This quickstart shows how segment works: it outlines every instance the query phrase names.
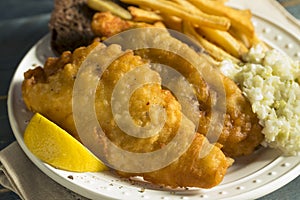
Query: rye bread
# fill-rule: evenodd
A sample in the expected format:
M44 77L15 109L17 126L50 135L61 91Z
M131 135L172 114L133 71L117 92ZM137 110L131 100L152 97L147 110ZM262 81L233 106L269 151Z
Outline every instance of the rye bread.
M87 0L54 0L54 8L51 15L49 26L51 33L51 45L54 51L60 54L64 51L68 50L72 51L76 48L90 44L94 38L94 35L91 29L91 23L92 17L95 11L89 8L86 4Z

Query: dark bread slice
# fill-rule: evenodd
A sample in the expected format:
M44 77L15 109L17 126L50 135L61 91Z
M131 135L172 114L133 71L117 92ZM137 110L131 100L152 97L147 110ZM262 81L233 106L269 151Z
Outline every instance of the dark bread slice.
M89 8L86 4L87 0L54 0L54 8L52 12L50 21L49 26L52 35L51 41L51 45L54 51L60 54L64 51L68 50L71 51L81 46L86 46L91 43L94 38L94 35L91 29L91 22L93 15L95 11Z

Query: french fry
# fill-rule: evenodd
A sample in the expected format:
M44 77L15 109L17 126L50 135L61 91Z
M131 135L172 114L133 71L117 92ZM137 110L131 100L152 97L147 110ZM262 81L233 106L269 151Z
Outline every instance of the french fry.
M165 24L163 22L159 21L157 23L156 21L153 25L154 27L161 28L166 28Z
M198 33L199 33L210 41L216 44L229 53L235 57L240 58L242 58L243 55L248 52L248 48L237 40L229 33L225 31L222 31L214 29L203 27L197 27Z
M210 0L213 1L217 1L223 3L223 4L227 2L229 0Z
M170 0L182 6L187 10L188 10L189 13L194 14L200 14L203 12L201 11L195 6L189 2L185 0Z
M173 2L165 0L121 0L122 2L141 6L146 6L154 10L158 10L162 13L179 17L185 20L189 21L194 24L200 25L222 30L228 30L230 26L230 20L224 17L219 16L209 15L204 13L196 15L193 15L187 11L187 9Z
M153 23L156 21L160 21L168 28L182 32L194 37L212 57L219 61L225 59L230 59L234 62L239 62L252 46L260 42L254 31L254 27L251 20L252 14L250 10L237 10L225 5L226 0L120 0L122 2L139 6L139 8L131 6L128 9L133 17L133 21L139 21Z
M237 10L230 7L226 6L221 2L217 1L199 0L186 0L188 1L192 4L194 5L201 10L204 11L209 14L221 16L224 16L230 19L231 23L232 26L235 27L240 30L243 30L246 35L250 38L253 37L254 33L254 27L251 21L251 12L250 12L246 10Z
M268 50L269 48L267 44L266 44L261 40L260 40L256 34L256 32L252 38L247 37L241 30L237 30L231 27L229 30L229 33L233 36L239 41L242 43L249 49L254 46L259 44L262 45L263 45L264 49Z
M198 32L200 31L204 37L208 39L214 43L220 46L221 48L237 58L242 58L243 55L248 52L248 48L241 42L237 39L233 37L230 33L226 32L201 26L198 27ZM181 5L186 8L193 14L197 14L201 12L196 6L185 0L170 0L176 3ZM251 13L249 14L248 10L242 11L243 13L249 17L251 16ZM248 40L247 36L246 38L243 38ZM212 1L216 1L217 0L210 0Z
M159 21L161 21L164 19L161 16L152 11L146 10L132 6L129 6L127 9L129 10L132 16L132 20L135 21L143 22L152 23Z
M243 43L248 49L252 47L254 43L254 41L248 37L242 32L240 30L236 30L234 27L230 27L230 30L229 28L228 32L239 41Z
M184 21L180 18L175 16L171 16L166 14L161 14L161 15L163 18L163 22L166 26L167 28L175 30L179 32L182 32L182 21Z
M233 61L231 62L237 63L242 62L237 58L232 56L222 49L212 43L208 41L197 33L193 25L188 22L183 22L183 32L193 38L197 41L199 42L200 46L202 46L205 50L207 52L216 60L219 61L221 61L225 59L229 59Z
M124 19L130 20L132 17L130 13L125 9L117 4L111 1L103 0L88 0L87 3L88 6L93 9L99 11L109 11L114 14Z
M252 12L248 9L246 10L239 10L237 11L243 15L243 16L249 18L250 20L252 16Z

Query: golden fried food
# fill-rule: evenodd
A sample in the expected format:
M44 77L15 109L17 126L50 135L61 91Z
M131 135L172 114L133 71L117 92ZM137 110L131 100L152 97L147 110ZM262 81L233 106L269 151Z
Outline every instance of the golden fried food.
M184 22L183 25L183 33L195 39L205 50L212 58L219 62L226 59L230 59L232 62L237 63L241 62L241 60L231 55L227 52L209 41L199 34L198 33L193 25L187 22Z
M118 16L123 18L124 19L128 19L128 20L132 19L132 17L130 13L125 9L119 5L111 1L101 0L87 0L87 5L91 8L95 10L104 12L108 11Z
M97 12L93 17L91 25L92 29L92 30L96 36L103 37L110 37L119 33L126 30L134 28L140 28L158 26L155 24L151 24L142 22L138 22L127 20L122 19L117 16L114 15L109 12Z
M164 19L161 16L152 11L146 10L132 6L129 6L128 9L130 12L132 16L132 20L135 21L143 22L152 23L159 21L161 21Z
M254 27L251 21L252 14L250 10L237 10L227 6L223 4L225 3L215 1L199 0L188 0L190 3L194 5L199 9L206 12L206 13L219 16L223 16L229 19L230 19L231 25L231 26L236 27L238 31L244 32L247 36L251 37L250 38L254 36Z
M232 55L237 58L242 59L242 57L248 53L248 51L247 47L233 37L232 35L225 31L222 31L214 29L202 27L198 27L197 29L198 33L199 33L210 41L216 44L228 52Z
M209 143L207 139L201 134L196 133L196 136L188 150L178 159L168 166L156 171L148 173L136 174L118 172L126 177L137 175L142 176L146 180L156 184L162 185L166 185L174 188L179 186L180 187L184 187L189 186L191 187L210 188L216 185L222 181L226 168L232 164L233 160L229 158L225 159L224 155L220 153L219 147L214 146L208 155L202 159L199 159L199 154L203 145Z
M158 14L162 17L163 21L167 28L173 29L187 34L185 27L187 24L198 31L195 31L194 37L210 55L218 61L221 61L225 59L231 59L234 63L238 60L243 60L245 53L247 53L250 48L258 44L263 42L259 40L256 34L251 20L252 14L250 10L238 10L225 5L225 0L219 0L215 1L211 0L208 1L204 0L158 0L149 1L145 0L121 0L121 1L129 4L133 4L137 6L142 7Z
M150 8L154 10L158 10L162 13L169 15L178 17L191 22L200 26L204 26L212 28L216 28L222 30L228 30L230 26L230 20L224 17L220 16L210 15L200 11L196 14L198 15L193 15L188 9L173 2L165 0L154 0L150 1L146 0L120 0L125 3L132 4L140 6L144 6Z
M123 20L120 18L111 14L110 12L99 12L101 13L96 13L93 17L92 24L91 22L92 31L93 31L95 35L101 36L108 37L112 36L123 31L131 28L132 26L132 24L127 21Z
M126 134L117 124L112 112L111 97L112 99L114 89L117 85L118 81L124 77L126 73L135 69L146 70L138 75L135 79L148 79L150 75L159 79L159 75L148 67L143 68L139 66L147 66L148 61L138 56L134 56L132 51L127 51L110 65L103 73L95 94L95 106L97 114L97 118L102 128L109 140L126 151L140 153L151 152L159 150L168 145L175 136L180 128L181 123L184 127L180 133L182 138L183 143L188 143L187 138L192 136L192 143L188 150L170 164L163 168L148 172L127 173L119 169L118 172L123 176L143 176L145 179L157 184L175 187L185 187L190 186L208 188L215 186L221 182L225 174L228 167L232 164L232 160L226 157L220 149L218 144L214 145L210 144L204 136L195 132L193 124L181 114L181 106L170 91L162 89L160 84L155 83L151 84L147 84L135 90L131 96L129 102L129 108L130 114L135 125L142 127L146 127L148 123L160 123L162 117L157 113L151 114L150 109L151 105L158 105L164 107L166 120L159 134L145 138L139 138ZM31 111L40 113L59 125L80 140L74 121L74 109L72 109L72 93L75 80L80 67L90 52L100 44L95 41L92 45L75 50L73 54L66 52L59 58L49 58L44 68L39 67L25 73L25 79L22 86L22 92L25 104ZM102 155L108 164L116 160L121 163L124 160L122 156L105 148ZM123 163L124 167L134 165L142 165L133 158L130 162ZM204 157L199 156L200 152L208 146L212 150ZM163 154L158 158L162 160L168 159L169 154ZM83 78L88 84L91 73L88 76ZM100 74L101 69L92 71ZM107 143L98 142L105 147Z
M259 125L257 116L252 111L251 105L245 96L243 96L242 92L234 82L220 73L219 76L220 76L224 86L226 94L226 112L223 129L218 142L223 145L222 149L225 154L230 157L234 157L243 155L247 155L253 152L257 146L263 141L263 135L261 131L261 126ZM200 105L200 117L198 129L199 133L206 135L209 128L211 117L211 95L210 91L213 85L208 85L206 81L199 74L193 66L184 59L179 57L175 54L157 49L149 49L145 50L141 50L135 51L136 54L148 59L155 63L160 63L172 67L181 73L193 86ZM204 57L203 62L208 62ZM213 76L211 80L214 80Z
M86 57L97 44L98 43L94 43L86 48L79 48L75 50L73 54L68 51L64 52L59 58L48 58L44 66L44 68L40 67L28 71L24 73L24 79L22 86L22 95L25 103L29 110L40 113L63 128L77 139L80 140L80 139L77 133L72 114L72 95L73 85L80 65Z

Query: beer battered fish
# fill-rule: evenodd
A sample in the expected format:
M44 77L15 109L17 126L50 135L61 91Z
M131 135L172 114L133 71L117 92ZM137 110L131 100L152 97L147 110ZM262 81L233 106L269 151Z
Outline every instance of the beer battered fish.
M207 135L211 119L211 96L210 89L214 90L214 80L217 80L217 76L220 76L220 80L222 81L226 95L226 113L224 117L224 125L219 138L218 142L223 145L222 149L225 154L230 157L235 157L244 155L248 155L254 151L262 141L264 137L261 131L262 127L259 125L259 121L257 117L253 112L250 103L235 83L230 79L220 73L215 75L216 77L210 77L212 84L210 85L201 77L195 68L186 60L171 52L165 51L158 49L144 49L135 51L136 54L144 58L150 59L152 62L164 64L173 68L180 72L193 86L200 105L200 111L198 132L204 135ZM204 56L203 58L203 62L208 62Z
M146 166L133 157L126 161L123 155L108 147L108 141L99 137L98 131L86 133L94 137L97 144L102 146L101 157L107 165L114 167L116 162L122 163L116 167L117 172L123 177L141 176L146 180L156 184L173 187L193 187L210 188L217 185L222 181L227 169L232 163L232 159L226 157L221 150L219 144L210 144L203 134L195 133L195 126L189 119L182 114L180 104L170 91L161 88L159 74L150 69L148 60L134 55L132 51L127 51L122 54L119 46L112 45L107 47L95 41L91 46L76 49L74 53L64 52L60 58L49 58L46 62L44 68L40 67L27 71L24 75L25 79L22 85L22 93L25 104L32 112L39 112L63 128L80 141L83 135L78 133L74 118L74 110L72 103L74 85L81 65L95 48L99 48L99 51L116 53L121 55L118 59L112 62L106 70L96 68L83 78L88 86L91 75L98 76L103 72L95 93L95 109L97 119L105 135L112 143L126 152L141 153L155 152L162 150L171 143L179 135L181 139L169 149L172 149L180 145L187 146L187 150L183 152L164 166L157 167L162 162L171 156L167 151L161 154L157 161L149 164L156 166L155 170L143 171ZM132 76L131 81L138 81L157 80L152 83L145 84L133 91L128 101L128 111L135 127L147 127L152 124L157 125L164 121L157 134L142 138L131 135L118 126L118 120L127 121L124 117L112 114L125 108L117 106L115 112L112 103L112 98L117 97L116 104L121 103L124 95L120 93L114 94L115 89L127 73L137 70L139 76ZM151 111L151 106L159 106L165 110L163 115L157 111ZM78 95L83 104L87 97ZM211 150L201 157L205 149ZM85 113L85 106L81 111ZM133 168L138 170L126 170ZM82 116L83 121L85 116Z
M218 142L223 145L222 149L227 156L234 157L248 155L253 152L256 148L262 142L264 137L261 131L262 127L259 125L257 116L253 112L250 104L246 97L244 97L241 91L234 82L220 73L221 78L223 82L226 94L226 112L223 129ZM210 88L202 77L199 77L194 67L191 66L188 62L169 52L156 49L135 51L135 53L154 62L160 63L174 68L182 74L193 84L200 106L200 111L198 132L204 135L207 135L211 118L211 95L209 92ZM123 20L109 13L96 13L93 19L92 28L96 35L112 36L122 31L143 26L139 26L135 23Z

